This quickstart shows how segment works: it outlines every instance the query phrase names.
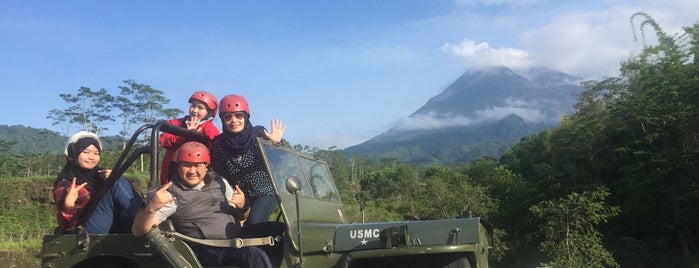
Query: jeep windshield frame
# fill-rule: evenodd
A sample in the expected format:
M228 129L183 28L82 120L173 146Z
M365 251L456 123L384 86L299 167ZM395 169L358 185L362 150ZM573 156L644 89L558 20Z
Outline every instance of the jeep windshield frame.
M258 143L266 164L271 178L278 195L285 191L286 180L291 176L295 176L302 180L302 184L299 193L302 196L316 199L336 202L341 203L339 193L336 188L329 169L327 163L319 159L304 155L284 147L275 145L269 141L258 138Z
M267 140L258 138L258 143L263 156L276 193L279 198L280 208L288 223L294 223L296 219L296 202L294 194L286 191L286 182L288 178L294 176L300 179L301 183L298 193L302 207L313 208L302 211L301 222L344 223L343 207L339 192L336 187L327 163L321 160L275 144Z

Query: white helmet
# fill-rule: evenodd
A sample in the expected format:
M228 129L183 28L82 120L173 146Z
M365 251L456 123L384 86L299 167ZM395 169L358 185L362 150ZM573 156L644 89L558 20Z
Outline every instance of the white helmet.
M88 131L80 131L76 133L66 142L64 151L64 155L68 157L68 149L71 144L83 138L91 138L95 139L98 143L100 148L98 149L103 150L103 147L100 139L95 133Z

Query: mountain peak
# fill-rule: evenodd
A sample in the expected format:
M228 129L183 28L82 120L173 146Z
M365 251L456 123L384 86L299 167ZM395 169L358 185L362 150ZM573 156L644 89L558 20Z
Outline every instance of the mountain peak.
M511 111L526 111L535 108L542 111L542 113L559 116L561 114L558 110L572 112L574 100L573 94L582 88L573 81L580 81L577 77L547 68L533 68L515 71L509 68L500 66L468 70L440 94L432 98L423 106L412 114L410 118L430 116L437 118L445 118L458 116L465 117L477 116L490 110ZM526 120L533 118L519 115ZM555 121L561 118L550 118ZM508 114L503 114L500 119Z
M533 68L516 71L506 67L499 66L468 70L442 92L429 100L420 108L389 130L361 144L344 149L346 154L365 153L394 156L406 152L431 152L435 154L427 158L439 159L447 155L466 155L472 160L487 153L502 153L506 148L501 147L513 145L522 137L533 134L546 128L557 126L562 115L574 113L575 93L581 92L583 88L575 82L580 78L561 72L546 68ZM418 159L427 159L423 156L404 155L405 158ZM476 153L468 151L480 146L485 146ZM445 163L452 163L456 159L440 159ZM467 156L457 157L463 159Z

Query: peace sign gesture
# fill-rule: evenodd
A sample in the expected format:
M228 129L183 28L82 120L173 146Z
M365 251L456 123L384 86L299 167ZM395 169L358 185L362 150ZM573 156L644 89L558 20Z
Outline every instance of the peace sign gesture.
M64 207L68 209L70 209L74 208L75 204L76 201L79 195L79 191L84 188L87 184L87 182L85 182L79 185L76 185L76 178L74 177L72 181L72 183L64 199Z

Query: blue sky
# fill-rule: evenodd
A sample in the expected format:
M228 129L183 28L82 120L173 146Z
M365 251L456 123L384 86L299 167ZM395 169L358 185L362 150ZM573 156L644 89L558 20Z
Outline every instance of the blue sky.
M292 143L325 149L331 146L342 148L360 143L385 131L407 117L469 69L487 65L504 65L516 68L543 66L591 79L618 74L619 64L641 48L642 42L634 41L629 19L634 12L643 11L651 15L668 33L681 33L681 28L699 21L699 0L640 1L468 0L322 1L290 1L0 1L0 87L6 107L0 125L21 125L62 131L45 118L50 110L67 108L59 93L75 94L82 85L97 90L103 88L116 95L124 80L130 79L163 91L170 102L169 107L186 110L188 97L196 90L207 90L220 98L229 94L242 94L250 102L253 123L269 127L271 119L278 117L288 126L284 137ZM79 130L75 124L70 132Z

